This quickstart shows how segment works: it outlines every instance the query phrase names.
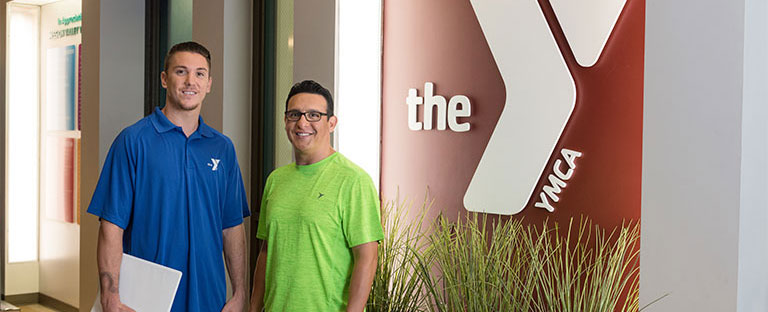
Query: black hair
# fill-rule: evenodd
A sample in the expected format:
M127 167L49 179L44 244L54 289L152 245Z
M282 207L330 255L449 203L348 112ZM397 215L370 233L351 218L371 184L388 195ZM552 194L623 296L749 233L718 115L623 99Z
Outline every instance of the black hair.
M334 106L332 96L329 90L324 87L315 81L311 80L305 80L300 82L293 85L286 99L285 105L287 111L288 103L290 98L297 94L302 93L306 93L315 94L323 96L326 101L327 105L327 118L334 116Z
M170 57L174 54L178 52L190 52L199 54L205 58L207 62L209 70L210 72L211 64L211 59L209 50L202 45L193 41L189 41L176 44L169 50L165 57L164 62L164 72L168 73L167 72L169 64Z

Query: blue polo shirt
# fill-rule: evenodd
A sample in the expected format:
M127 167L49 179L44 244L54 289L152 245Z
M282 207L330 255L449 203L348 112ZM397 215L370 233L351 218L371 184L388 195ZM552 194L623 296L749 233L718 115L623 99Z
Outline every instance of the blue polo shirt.
M220 311L225 303L226 289L222 230L240 224L250 213L248 208L240 170L233 145L230 139L205 124L200 117L198 129L187 138L181 128L170 122L157 108L153 114L124 129L113 142L105 162L88 211L124 229L123 248L125 253L176 269L183 273L171 311Z

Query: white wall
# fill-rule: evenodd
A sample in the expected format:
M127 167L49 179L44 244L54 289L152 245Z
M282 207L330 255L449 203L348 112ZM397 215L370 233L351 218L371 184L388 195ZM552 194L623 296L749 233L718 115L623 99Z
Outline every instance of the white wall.
M251 20L253 11L249 0L226 0L224 4L223 43L223 55L218 58L223 69L222 119L222 133L228 136L232 141L235 147L239 165L243 176L243 180L248 199L250 199L251 117L251 67L252 54L251 45L252 33ZM228 271L227 274L227 296L231 298L232 290ZM250 245L246 239L246 268L250 268L248 258ZM246 236L250 238L250 222L244 222ZM245 272L246 287L250 285L251 272Z
M102 167L111 143L120 131L143 117L144 97L144 33L145 7L143 2L115 0L101 0L101 6L99 78L100 82L99 105L100 109L99 122L99 168ZM90 202L89 199L83 202Z
M759 0L745 0L744 65L744 97L742 109L741 200L739 235L737 311L768 311L768 200L765 196L768 192L768 118L768 34L768 2Z
M743 38L743 1L719 0L699 1L650 1L646 7L646 56L643 159L641 268L641 306L666 293L670 295L653 306L653 311L733 311L736 303L736 276L739 214L742 80Z
M51 219L45 216L45 196L41 196L40 231L39 292L76 307L79 299L79 290L71 285L79 284L79 270L80 226L76 223L68 223ZM58 18L73 16L81 12L81 0L64 0L41 7L41 61L43 72L41 76L41 88L43 95L40 103L46 103L45 84L47 80L45 75L46 61L46 52L48 48L79 44L82 40L80 35L66 37L54 40L47 39L47 34L51 31L80 26L80 22L72 23L66 26L56 24ZM45 188L41 188L41 192L45 192Z
M768 117L766 110L765 29L766 4L748 0L648 1L646 7L646 44L642 203L641 282L641 306L665 294L670 295L652 306L652 311L736 311L766 311L766 248L768 219L765 211L767 136L764 120Z
M242 172L247 174L244 178L246 192L250 194L250 179L245 178L250 176L251 111L251 64L252 54L251 48L252 28L250 27L252 14L251 1L245 0L227 0L224 4L224 20L228 22L223 23L224 33L224 55L219 57L224 68L223 85L223 133L229 137L235 145L239 164Z
M144 1L104 0L89 0L83 2L83 57L82 156L81 208L80 263L80 298L78 306L83 310L89 310L94 300L98 282L96 258L96 239L98 235L98 218L85 212L89 203L109 147L119 131L143 117L144 97L144 38L145 10Z

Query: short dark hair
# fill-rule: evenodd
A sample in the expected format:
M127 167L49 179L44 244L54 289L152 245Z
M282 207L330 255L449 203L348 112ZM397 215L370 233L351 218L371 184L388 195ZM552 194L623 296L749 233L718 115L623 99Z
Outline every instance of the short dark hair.
M202 45L193 41L189 41L176 44L169 50L165 57L164 62L164 72L168 73L167 72L169 64L169 61L172 55L178 52L190 52L199 54L205 58L207 62L209 71L211 67L211 59L209 50Z
M330 91L315 81L311 80L305 80L300 82L293 85L286 99L285 105L287 111L289 99L297 94L302 93L306 93L315 94L323 96L326 101L327 105L327 111L326 113L328 118L334 116L334 109L333 99Z

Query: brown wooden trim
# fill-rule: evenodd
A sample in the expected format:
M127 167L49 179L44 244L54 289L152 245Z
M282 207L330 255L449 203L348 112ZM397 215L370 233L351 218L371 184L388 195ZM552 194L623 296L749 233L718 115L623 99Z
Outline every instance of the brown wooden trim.
M25 294L9 295L5 296L5 301L14 305L18 306L28 304L34 304L39 302L39 293L29 293Z
M26 294L22 294L12 295L6 296L5 301L14 305L19 306L31 304L39 304L56 310L62 312L78 312L78 309L70 305L52 297L39 293L30 293Z
M68 304L44 294L40 293L39 296L39 303L47 307L52 308L58 311L63 312L78 312L78 309Z

